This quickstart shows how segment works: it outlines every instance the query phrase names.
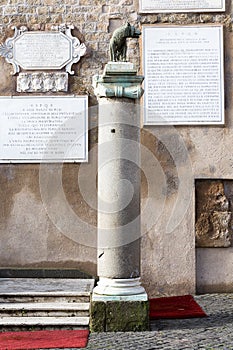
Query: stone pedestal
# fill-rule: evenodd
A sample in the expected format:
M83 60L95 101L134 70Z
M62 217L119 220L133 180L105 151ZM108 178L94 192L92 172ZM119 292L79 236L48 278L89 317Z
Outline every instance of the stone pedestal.
M126 62L108 62L103 75L94 77L95 92L99 99L98 183L98 270L99 282L94 291L92 302L92 330L97 332L99 328L95 326L100 312L96 312L99 307L104 308L105 319L107 323L107 316L109 308L116 308L118 314L124 325L117 328L117 322L115 322L114 330L144 330L148 328L148 322L143 326L137 327L138 321L141 325L141 319L148 319L147 305L147 296L144 289L140 283L140 165L140 117L136 101L143 93L141 86L143 76L137 76L133 64ZM137 312L138 318L134 315L135 321L131 323L129 313L126 318L126 303L130 303L129 306L133 313L134 305L141 310ZM102 323L102 330L113 330L106 322L105 327ZM127 300L120 299L127 296Z
M149 307L148 303L147 294L145 293L132 296L103 296L95 294L92 296L90 318L90 328L91 332L113 332L136 331L145 331L149 330Z

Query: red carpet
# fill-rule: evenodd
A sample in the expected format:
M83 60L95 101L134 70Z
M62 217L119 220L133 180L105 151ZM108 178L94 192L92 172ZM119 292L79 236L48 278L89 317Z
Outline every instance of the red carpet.
M88 330L53 330L49 331L13 332L0 332L0 350L21 350L57 348L85 348L87 344L89 332Z
M207 316L200 306L199 306L191 295L186 295L182 296L168 297L150 299L150 319L172 319L202 317Z

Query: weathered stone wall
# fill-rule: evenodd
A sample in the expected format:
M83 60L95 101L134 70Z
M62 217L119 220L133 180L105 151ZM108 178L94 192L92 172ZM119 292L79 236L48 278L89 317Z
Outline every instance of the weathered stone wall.
M232 292L232 280L231 273L233 261L231 257L232 253L233 227L233 180L205 180L196 180L196 236L197 256L197 290L199 293L214 292Z
M225 192L224 185L224 181L217 180L213 181L204 180L196 182L196 247L227 247L231 246L231 241L232 231L230 223L231 223L231 217L230 204Z
M90 149L94 149L97 141L96 122L97 118L96 111L92 106L98 104L93 92L92 81L93 75L101 73L108 60L108 44L113 31L127 20L138 27L147 24L182 24L223 23L225 27L225 47L226 123L224 127L201 126L193 127L151 127L142 129L142 142L146 149L150 150L153 159L157 159L159 166L150 161L150 157L142 159L150 176L150 180L143 174L142 191L142 203L144 208L152 186L167 184L162 194L155 189L151 198L151 207L155 208L155 213L143 221L142 257L142 278L146 288L150 295L186 294L195 292L195 179L233 179L231 150L233 138L232 105L232 97L233 39L231 19L231 1L227 0L227 11L223 14L183 14L143 15L138 13L138 0L67 0L63 3L57 0L26 0L22 1L2 0L0 4L0 43L13 35L11 27L25 25L31 30L48 30L53 25L64 23L74 25L73 35L78 37L88 48L88 54L74 67L75 75L69 77L69 94L88 94L90 107ZM80 238L84 235L85 229L80 223L73 222L65 234L59 230L59 218L54 224L45 209L40 195L39 176L40 166L31 164L0 164L1 211L0 218L0 267L30 267L77 268L92 273L96 273L96 261L95 238L90 245L80 244ZM90 225L96 235L96 209L87 203L78 184L78 174L81 167L87 183L86 196L95 199L94 186L88 185L88 174L96 172L96 154L90 156L89 164L66 164L63 170L63 188L67 202L77 216ZM0 57L0 95L16 95L16 78L9 74L13 68ZM132 39L129 43L128 54L131 62L135 63L138 69L142 68L139 43ZM62 214L62 205L59 209L60 193L54 200L56 210ZM180 137L184 140L187 152L181 157ZM56 178L57 168L54 164L51 168L51 178ZM187 163L191 168L191 176L187 177ZM202 265L198 264L198 270L201 274ZM170 148L178 153L171 155ZM187 191L181 192L182 185ZM221 268L217 272L221 277ZM229 253L227 259L232 259ZM169 150L165 145L170 145ZM75 225L77 230L73 231Z

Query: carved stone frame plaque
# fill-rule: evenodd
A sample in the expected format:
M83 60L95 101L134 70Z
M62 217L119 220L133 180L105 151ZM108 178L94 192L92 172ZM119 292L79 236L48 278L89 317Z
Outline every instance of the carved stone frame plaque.
M72 36L71 31L74 27L72 26L65 26L58 29L56 27L54 31L29 31L25 26L18 29L14 27L15 32L13 37L6 40L5 43L0 45L0 55L4 57L8 63L12 64L14 69L13 75L20 71L20 67L25 70L59 70L65 67L66 72L73 75L74 71L71 70L71 66L79 61L81 56L83 56L86 52L86 48L85 44L80 42L77 38Z

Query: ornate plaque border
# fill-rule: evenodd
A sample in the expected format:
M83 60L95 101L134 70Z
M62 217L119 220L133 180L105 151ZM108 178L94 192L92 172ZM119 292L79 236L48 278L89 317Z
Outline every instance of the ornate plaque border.
M27 70L55 70L55 69L59 70L65 67L66 72L72 75L75 73L71 69L72 65L80 60L81 56L85 55L86 51L86 47L84 43L80 43L79 39L72 36L71 31L75 27L72 25L67 26L63 25L64 26L54 27L52 31L28 31L27 27L24 26L19 29L16 26L12 27L15 32L13 37L7 39L4 43L0 45L0 56L4 57L8 63L13 64L13 75L20 72L20 68ZM34 66L26 66L20 62L16 60L17 47L16 40L18 44L25 34L27 35L34 34L32 35L38 34L38 39L40 34L44 36L44 35L53 33L57 33L64 41L64 37L67 41L69 46L69 59L63 62L57 66L54 66L54 62L51 62L51 65L46 66L42 65Z

